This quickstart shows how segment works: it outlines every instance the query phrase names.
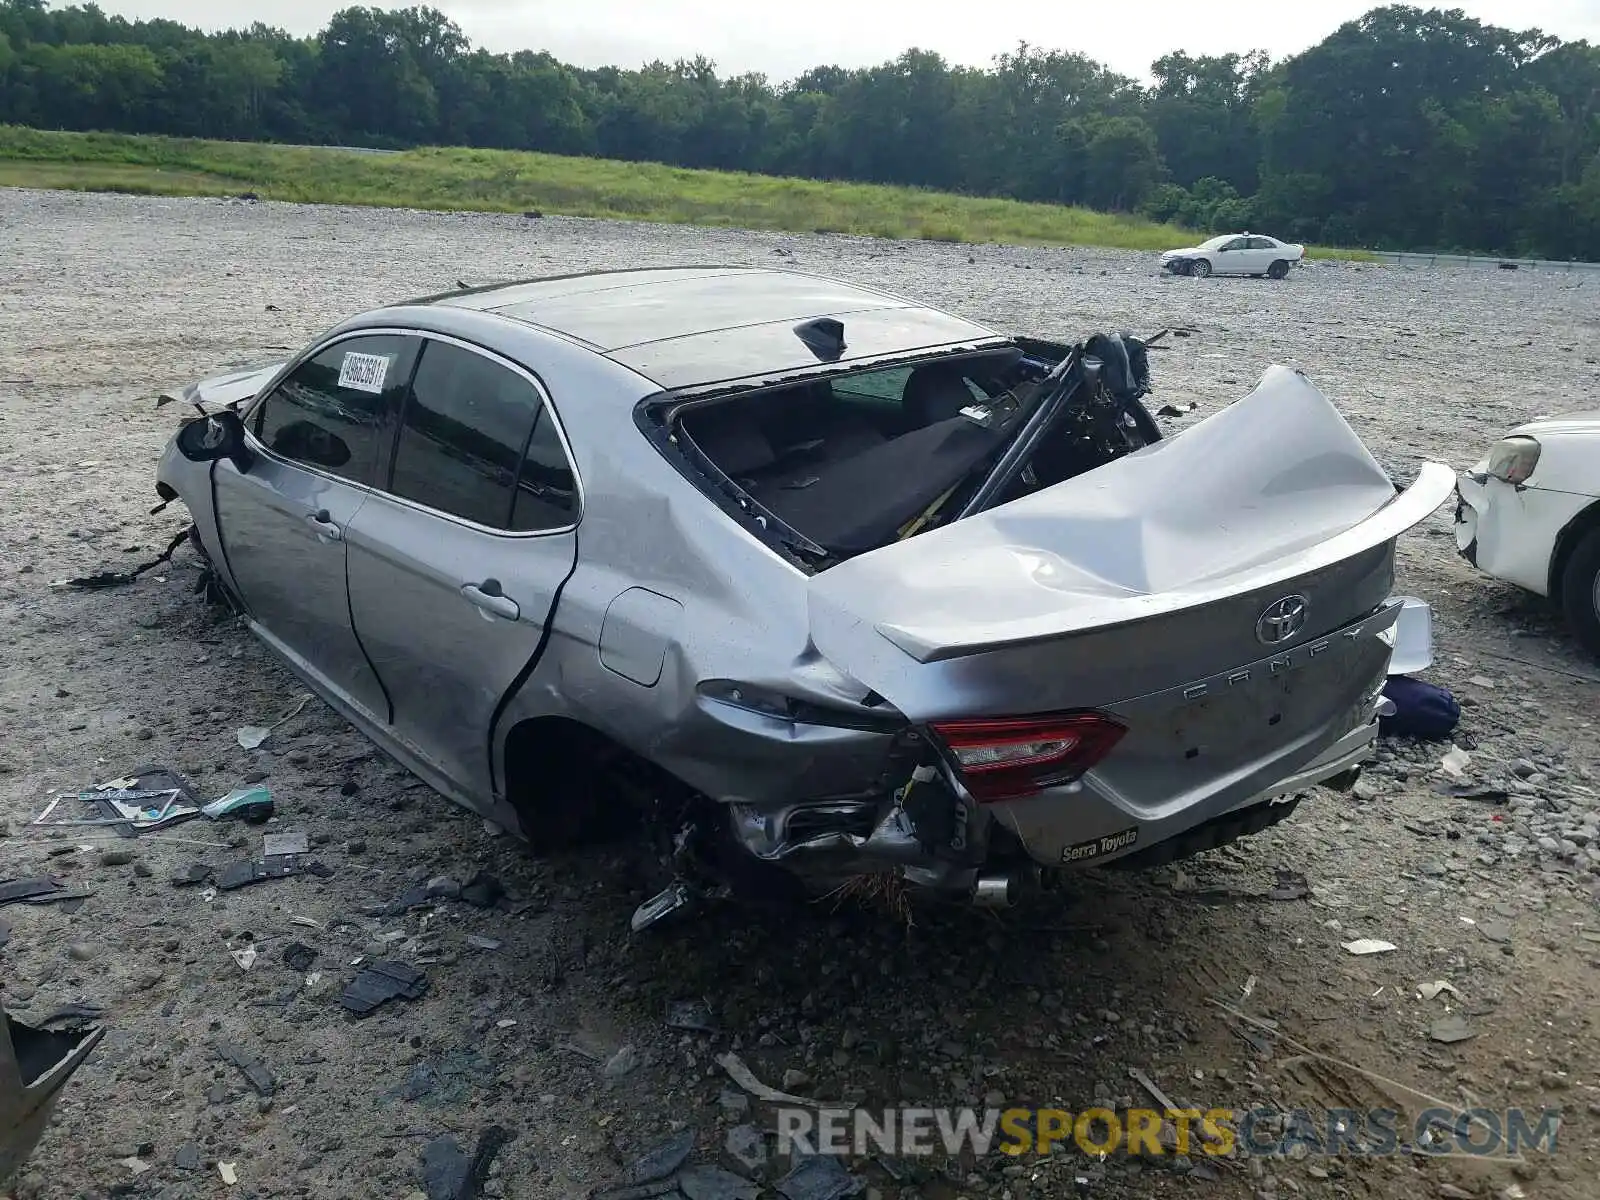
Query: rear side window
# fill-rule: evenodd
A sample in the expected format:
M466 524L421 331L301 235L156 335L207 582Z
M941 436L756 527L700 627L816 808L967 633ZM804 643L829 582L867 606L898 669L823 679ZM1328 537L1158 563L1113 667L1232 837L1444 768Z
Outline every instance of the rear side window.
M365 485L376 483L381 475L385 448L394 430L394 418L407 383L415 349L414 340L398 335L375 335L342 340L299 366L269 393L253 416L253 430L258 439L277 455Z
M403 412L390 490L396 495L489 528L531 531L569 525L575 496L570 465L537 389L523 376L481 354L445 342L429 341L425 346Z

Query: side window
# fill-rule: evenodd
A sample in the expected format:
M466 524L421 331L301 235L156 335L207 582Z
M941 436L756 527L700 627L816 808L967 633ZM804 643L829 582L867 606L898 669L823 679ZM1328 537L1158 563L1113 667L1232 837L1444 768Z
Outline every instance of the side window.
M1270 239L1263 237L1255 237L1250 239L1250 248L1261 250L1270 250L1276 248L1275 243Z
M540 516L540 508L561 503L563 479L567 506L576 500L570 471L552 423L544 413L539 393L527 379L485 356L444 342L429 341L424 348L402 416L390 491L399 496L493 529L538 529L567 524L571 520L547 521Z
M1224 244L1221 248L1224 251L1236 251L1245 248L1248 239L1242 238L1235 238Z
M344 339L303 363L265 398L252 416L253 433L269 449L283 457L362 484L377 483L387 441L392 434L394 416L407 383L416 343L398 335L378 335Z
M558 434L550 408L542 405L520 471L513 509L511 529L522 532L561 528L574 523L577 515L577 491L573 472Z

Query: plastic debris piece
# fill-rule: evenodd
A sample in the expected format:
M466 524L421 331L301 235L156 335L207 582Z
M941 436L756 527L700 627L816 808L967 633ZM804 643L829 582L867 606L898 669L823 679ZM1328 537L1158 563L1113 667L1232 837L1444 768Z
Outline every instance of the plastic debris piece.
M716 1026L709 1004L701 1000L674 1001L668 1004L664 1023L670 1028L689 1031L711 1033L716 1031Z
M455 1138L447 1134L429 1142L422 1152L424 1183L428 1200L474 1200L481 1195L484 1184L489 1177L493 1162L500 1149L515 1136L502 1126L494 1125L484 1130L470 1159L464 1154Z
M1447 981L1437 981L1421 983L1418 987L1418 993L1423 1001L1431 1001L1435 999L1442 993L1448 993L1460 1000L1460 992Z
M467 937L468 944L477 949L492 951L500 948L502 944L500 940L494 938L473 934Z
M461 889L460 898L465 902L475 907L486 909L493 908L505 894L504 887L496 877L483 872L477 872Z
M1450 751L1443 755L1440 761L1441 768L1448 774L1458 779L1464 777L1466 769L1471 764L1471 756L1467 752L1453 746Z
M864 1181L850 1174L837 1158L831 1155L817 1155L804 1158L785 1176L775 1184L776 1190L788 1200L837 1200L858 1194L865 1186Z
M171 882L176 887L192 886L210 881L215 873L215 869L208 864L200 863L194 863L189 866L183 874L174 876Z
M715 1165L694 1165L684 1169L677 1178L678 1188L688 1200L756 1200L760 1191L759 1186L740 1176Z
M1475 1037L1477 1032L1471 1028L1460 1014L1452 1014L1434 1021L1430 1027L1429 1036L1431 1040L1442 1043L1451 1044Z
M260 747L271 734L271 728L259 726L244 726L237 731L236 738L239 745L246 750L254 750Z
M230 950L230 954L241 969L245 971L251 970L259 953L254 946L250 945L243 948Z
M685 1128L670 1138L654 1146L632 1162L612 1186L613 1190L649 1183L669 1177L680 1169L694 1150L696 1132L691 1128Z
M303 831L266 834L263 840L263 857L302 855L309 853L309 839Z
M220 1178L224 1184L231 1187L237 1183L237 1174L233 1163L219 1161L217 1165Z
M152 1164L135 1156L119 1160L119 1165L126 1167L135 1176L140 1175L151 1169Z
M32 900L40 897L49 896L62 890L65 885L58 879L48 876L41 876L0 883L0 905L19 901Z
M239 816L253 825L263 823L272 816L275 809L269 790L265 786L254 785L235 789L223 796L202 806L201 811L209 818L215 820Z
M1253 994L1257 981L1256 976L1252 974L1248 976L1241 989L1243 998L1247 999Z
M214 1048L219 1057L233 1065L241 1071L252 1088L261 1096L271 1096L275 1091L275 1079L271 1072L256 1058L241 1046L230 1042L219 1042L214 1044Z
M770 1103L852 1111L856 1104L848 1101L826 1101L789 1094L770 1087L758 1080L736 1054L728 1052L714 1059L735 1082L756 1098Z
M1397 949L1396 945L1380 939L1364 938L1341 944L1343 949L1353 955L1362 956L1388 952Z
M179 1170L190 1172L199 1170L201 1163L198 1147L194 1143L189 1142L180 1147L174 1158L174 1167Z
M368 1015L384 1003L397 998L413 1000L423 995L427 987L427 978L425 973L405 963L390 961L382 961L367 966L341 993L341 1002L346 1009L360 1016Z

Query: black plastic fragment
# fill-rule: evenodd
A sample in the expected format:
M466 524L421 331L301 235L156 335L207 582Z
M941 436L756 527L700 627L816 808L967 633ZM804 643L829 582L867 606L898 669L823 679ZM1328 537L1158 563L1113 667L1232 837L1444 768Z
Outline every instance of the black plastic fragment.
M494 908L505 895L505 889L497 878L484 872L477 872L462 888L461 899L465 902L481 909Z
M494 1160L500 1150L514 1135L503 1127L494 1124L482 1133L472 1156L469 1160L453 1136L445 1135L431 1141L422 1151L424 1186L429 1200L477 1200L487 1179Z
M216 885L219 890L232 890L273 879L290 877L304 872L323 878L331 876L333 872L319 862L305 862L298 855L275 855L256 860L232 864L216 876Z
M271 1096L276 1090L275 1080L271 1072L257 1059L242 1047L230 1042L219 1042L213 1046L219 1056L239 1069L253 1089L261 1096Z
M611 1186L611 1190L623 1189L664 1179L678 1171L692 1153L695 1143L695 1130L686 1128L677 1134L652 1148L633 1162Z
M423 995L427 987L427 977L423 971L404 963L391 961L373 963L361 972L344 990L341 996L341 1004L348 1010L360 1016L368 1015L389 1000L399 998L414 1000Z
M48 876L41 876L0 883L0 905L33 899L61 891L65 885L60 881Z
M38 1022L38 1027L47 1029L53 1025L65 1023L97 1022L104 1014L104 1010L101 1006L85 1003L70 1003L58 1007Z
M284 963L292 970L302 973L308 970L317 957L317 951L303 944L296 942L285 947L282 956Z
M712 1165L696 1165L685 1168L676 1178L678 1188L688 1200L756 1200L760 1192L759 1185L720 1167Z
M774 1185L778 1193L788 1200L838 1200L858 1194L865 1186L863 1180L849 1173L836 1157L828 1155L815 1155L803 1159L785 1176Z
M194 863L189 866L184 873L173 877L171 882L174 887L183 887L196 885L210 881L215 875L215 868L203 863Z
M198 1171L202 1165L198 1148L194 1143L190 1142L180 1147L175 1156L173 1165L176 1169L189 1172Z

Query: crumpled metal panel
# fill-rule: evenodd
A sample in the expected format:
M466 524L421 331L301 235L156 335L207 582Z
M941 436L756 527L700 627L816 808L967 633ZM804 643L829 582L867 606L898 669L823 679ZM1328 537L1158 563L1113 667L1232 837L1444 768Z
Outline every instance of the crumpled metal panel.
M1303 374L1275 365L1249 395L1181 433L1095 470L996 509L839 564L808 582L812 639L824 655L914 717L920 689L910 683L916 667L1149 620L1255 592L1359 558L1422 520L1450 495L1454 475L1442 464L1425 464L1412 488L1397 496L1395 485L1333 406Z

